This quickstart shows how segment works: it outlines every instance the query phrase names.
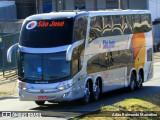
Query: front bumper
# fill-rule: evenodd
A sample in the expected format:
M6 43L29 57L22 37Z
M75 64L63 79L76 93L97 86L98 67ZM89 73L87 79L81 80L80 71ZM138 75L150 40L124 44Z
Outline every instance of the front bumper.
M51 93L32 93L24 91L20 89L19 90L19 97L20 101L53 101L57 102L66 101L71 101L78 98L75 98L75 95L73 98L73 92L72 94L71 88L68 88L68 89L57 92Z

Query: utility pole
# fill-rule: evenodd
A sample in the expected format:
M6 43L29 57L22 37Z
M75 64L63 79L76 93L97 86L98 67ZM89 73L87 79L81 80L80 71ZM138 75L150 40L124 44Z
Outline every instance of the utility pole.
M118 9L121 9L121 0L118 0Z
M39 3L38 5L38 0L36 0L36 14L40 13L39 12L38 7Z
M97 10L97 0L94 0L94 10Z

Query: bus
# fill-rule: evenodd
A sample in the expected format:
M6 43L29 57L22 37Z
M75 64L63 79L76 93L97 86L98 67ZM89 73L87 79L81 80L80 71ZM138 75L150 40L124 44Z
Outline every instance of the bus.
M126 87L132 91L141 88L143 83L151 79L153 75L153 39L152 34L151 13L147 10L102 10L98 11L86 11L54 12L42 14L38 14L27 17L24 21L20 33L19 42L13 45L8 49L7 56L7 60L11 62L12 51L17 48L18 60L18 77L19 99L22 101L34 101L36 104L41 105L45 104L45 101L54 102L70 101L79 99L86 104L93 100L98 100L102 93Z

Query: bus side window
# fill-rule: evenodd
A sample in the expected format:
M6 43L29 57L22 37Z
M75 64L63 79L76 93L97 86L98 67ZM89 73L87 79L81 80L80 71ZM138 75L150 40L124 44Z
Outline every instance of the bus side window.
M141 33L142 32L141 25L141 19L139 18L141 18L139 14L134 14L133 17L133 24L134 22L133 27L134 30L132 31L135 33Z
M112 36L112 29L113 25L112 16L108 15L110 16L105 16L103 17L104 21L103 20L104 26L104 27L102 31L102 35L105 37L108 36Z
M141 17L141 26L142 32L149 32L151 30L151 26L150 21L149 14L142 14Z
M152 48L151 48L147 50L147 61L152 61Z
M102 21L102 17L101 16L97 16L95 17L91 17L90 26L89 40L89 43L96 39L97 38L102 36L103 25Z
M134 33L133 32L133 22L132 17L134 16L130 15L126 15L126 18L127 24L131 32L130 34Z
M123 30L124 34L132 34L132 27L130 17L130 15L124 15L123 18Z
M83 17L76 19L74 25L74 42L81 40L86 38L87 24L87 17Z
M71 66L72 70L72 75L70 76L74 76L76 74L82 69L83 65L84 50L85 42L82 43L84 44L82 44L73 50L72 57L72 68Z
M72 73L71 71L72 75L70 76L74 76L77 72L78 74L78 68L79 70L78 65L78 58L79 58L78 54L79 56L78 51L78 47L74 49L72 55L72 65L71 63Z
M121 28L122 24L122 19L120 15L114 15L112 16L113 22L112 32L113 36L114 36L123 34L122 27Z

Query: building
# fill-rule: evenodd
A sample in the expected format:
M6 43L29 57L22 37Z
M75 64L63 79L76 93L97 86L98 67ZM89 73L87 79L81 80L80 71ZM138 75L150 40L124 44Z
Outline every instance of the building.
M81 10L95 10L114 9L119 9L117 8L126 9L148 9L152 11L153 16L152 20L156 19L156 18L160 17L160 14L157 12L160 11L160 2L157 1L159 0L14 0L16 1L18 18L20 18L21 19L33 14L40 13L45 13L53 11L72 10L78 9Z
M4 1L0 0L0 20L8 20L13 19L11 20L16 19L17 19L17 15L15 1L6 1L2 0Z

